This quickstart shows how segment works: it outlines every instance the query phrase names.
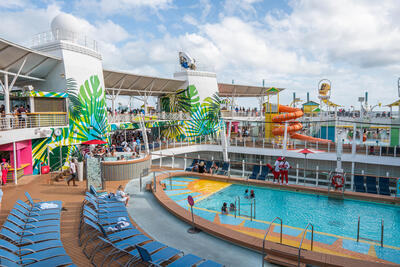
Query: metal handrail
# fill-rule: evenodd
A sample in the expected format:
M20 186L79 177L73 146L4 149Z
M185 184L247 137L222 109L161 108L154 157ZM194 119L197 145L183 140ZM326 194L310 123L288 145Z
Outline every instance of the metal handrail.
M360 238L361 239L374 242L379 242L379 240L369 239L371 238L360 237L360 216L358 216L358 220L357 233L357 241L358 243ZM385 220L381 219L381 238L380 243L382 248L383 247L383 243L384 227L384 221Z
M239 215L240 217L240 196L236 196L235 199L234 204L235 202L235 212L234 214L236 219L237 210L239 210ZM239 205L237 205L238 203ZM239 208L237 207L239 206Z
M282 245L282 228L283 222L281 218L279 217L275 217L271 222L267 230L263 240L262 255L262 267L264 267L264 263L265 263L264 259L265 255L265 242L268 234L274 221L278 219L279 220L280 220L281 231L280 232L280 242Z
M300 242L299 248L298 251L298 267L300 266L300 261L301 249L304 238L306 235L307 230L310 225L311 227L311 252L313 249L313 238L314 228L313 224L310 223L309 222L304 230L301 241Z
M171 175L170 171L169 171L165 169L160 169L157 171L153 171L153 183L155 193L156 191L156 174L155 174L156 172L163 173L168 175L168 178L170 178L170 185L172 190L172 184L171 177L172 179Z

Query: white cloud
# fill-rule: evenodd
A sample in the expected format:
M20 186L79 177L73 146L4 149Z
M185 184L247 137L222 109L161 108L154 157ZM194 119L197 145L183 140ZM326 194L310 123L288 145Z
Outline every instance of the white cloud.
M111 1L105 0L81 0L75 3L75 7L78 12L82 12L99 14L99 16L107 15L120 14L127 14L134 15L138 17L144 15L143 12L137 12L143 8L149 8L155 10L160 10L171 8L173 0L115 0Z

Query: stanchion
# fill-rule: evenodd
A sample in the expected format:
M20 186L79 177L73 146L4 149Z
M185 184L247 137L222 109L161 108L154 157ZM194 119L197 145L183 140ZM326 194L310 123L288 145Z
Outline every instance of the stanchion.
M190 204L191 209L192 223L192 227L191 227L186 231L191 234L196 234L200 232L201 232L201 230L197 228L196 228L194 219L194 215L193 211L194 201L191 195L189 195L187 199L188 201L189 206Z

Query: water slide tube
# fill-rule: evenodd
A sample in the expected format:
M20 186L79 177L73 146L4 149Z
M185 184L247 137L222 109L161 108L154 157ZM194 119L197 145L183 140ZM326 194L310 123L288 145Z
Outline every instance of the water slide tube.
M316 138L305 135L300 134L296 132L301 130L303 127L301 123L297 121L292 121L299 118L304 115L303 111L299 108L295 108L283 105L279 105L279 112L283 112L285 114L278 115L273 117L272 121L276 123L282 123L286 121L290 121L287 128L287 131L291 138L311 142L330 143L331 141L326 139ZM280 126L272 130L273 135L284 135L285 128L284 126Z

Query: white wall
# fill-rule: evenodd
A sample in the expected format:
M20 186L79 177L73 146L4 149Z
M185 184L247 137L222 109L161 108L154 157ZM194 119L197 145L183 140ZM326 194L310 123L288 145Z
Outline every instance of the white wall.
M216 74L211 72L197 71L189 70L185 71L174 73L174 78L184 80L187 82L181 88L185 88L189 85L194 85L199 93L200 99L200 103L204 101L205 98L211 96L218 91L218 86Z

